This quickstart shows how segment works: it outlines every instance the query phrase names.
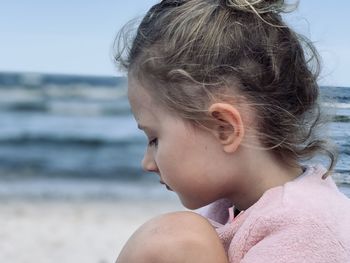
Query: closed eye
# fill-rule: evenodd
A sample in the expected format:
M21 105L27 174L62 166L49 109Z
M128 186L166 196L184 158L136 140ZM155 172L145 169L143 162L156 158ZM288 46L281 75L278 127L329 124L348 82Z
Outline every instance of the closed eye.
M150 140L148 144L150 147L155 146L155 148L158 144L158 140L159 139L155 138L151 140Z

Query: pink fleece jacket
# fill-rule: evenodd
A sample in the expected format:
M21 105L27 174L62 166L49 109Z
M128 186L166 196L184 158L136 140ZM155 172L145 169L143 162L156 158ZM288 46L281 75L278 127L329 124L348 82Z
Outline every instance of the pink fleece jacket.
M257 202L246 210L234 217L231 203L227 200L220 200L210 205L204 214L215 228L226 250L230 263L257 263L286 262L290 263L313 262L317 263L350 262L350 199L340 192L331 177L324 180L321 177L325 170L321 165L309 166L303 174L295 180L274 188L268 189Z

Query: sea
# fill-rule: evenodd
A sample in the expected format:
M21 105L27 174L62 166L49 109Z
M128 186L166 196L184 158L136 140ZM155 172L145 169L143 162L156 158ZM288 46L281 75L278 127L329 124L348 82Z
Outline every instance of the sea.
M159 184L159 180L156 175L143 172L140 163L147 143L146 138L137 128L131 113L126 94L127 88L127 81L125 77L82 76L27 73L17 73L1 72L0 77L0 200L17 199L85 199L111 199L171 199L176 197ZM350 197L350 87L321 87L322 106L332 115L332 120L327 129L327 133L339 148L339 159L335 171L334 178L341 190Z

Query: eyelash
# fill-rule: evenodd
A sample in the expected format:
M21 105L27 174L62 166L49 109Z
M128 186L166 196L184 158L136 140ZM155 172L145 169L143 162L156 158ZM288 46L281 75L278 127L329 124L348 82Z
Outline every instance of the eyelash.
M150 140L148 144L150 147L154 145L155 146L159 145L158 144L158 139L156 138L151 140Z

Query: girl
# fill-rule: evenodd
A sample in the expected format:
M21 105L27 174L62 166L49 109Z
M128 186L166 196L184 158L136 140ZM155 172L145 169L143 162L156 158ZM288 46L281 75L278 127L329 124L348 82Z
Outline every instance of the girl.
M149 142L142 164L144 169L158 174L161 182L169 190L176 192L184 206L189 209L195 209L210 205L203 215L192 212L178 212L160 216L144 224L131 237L119 255L117 262L246 262L350 262L350 202L337 188L330 176L336 161L336 154L326 141L317 136L320 117L317 80L318 66L317 54L312 44L289 28L282 20L281 13L288 10L283 0L163 0L151 8L139 26L130 48L123 47L116 55L116 61L128 71L128 96L133 113L138 125L148 136ZM318 165L311 166L303 165L303 160L313 157L323 152L331 160L328 169ZM125 31L117 43L123 43Z

